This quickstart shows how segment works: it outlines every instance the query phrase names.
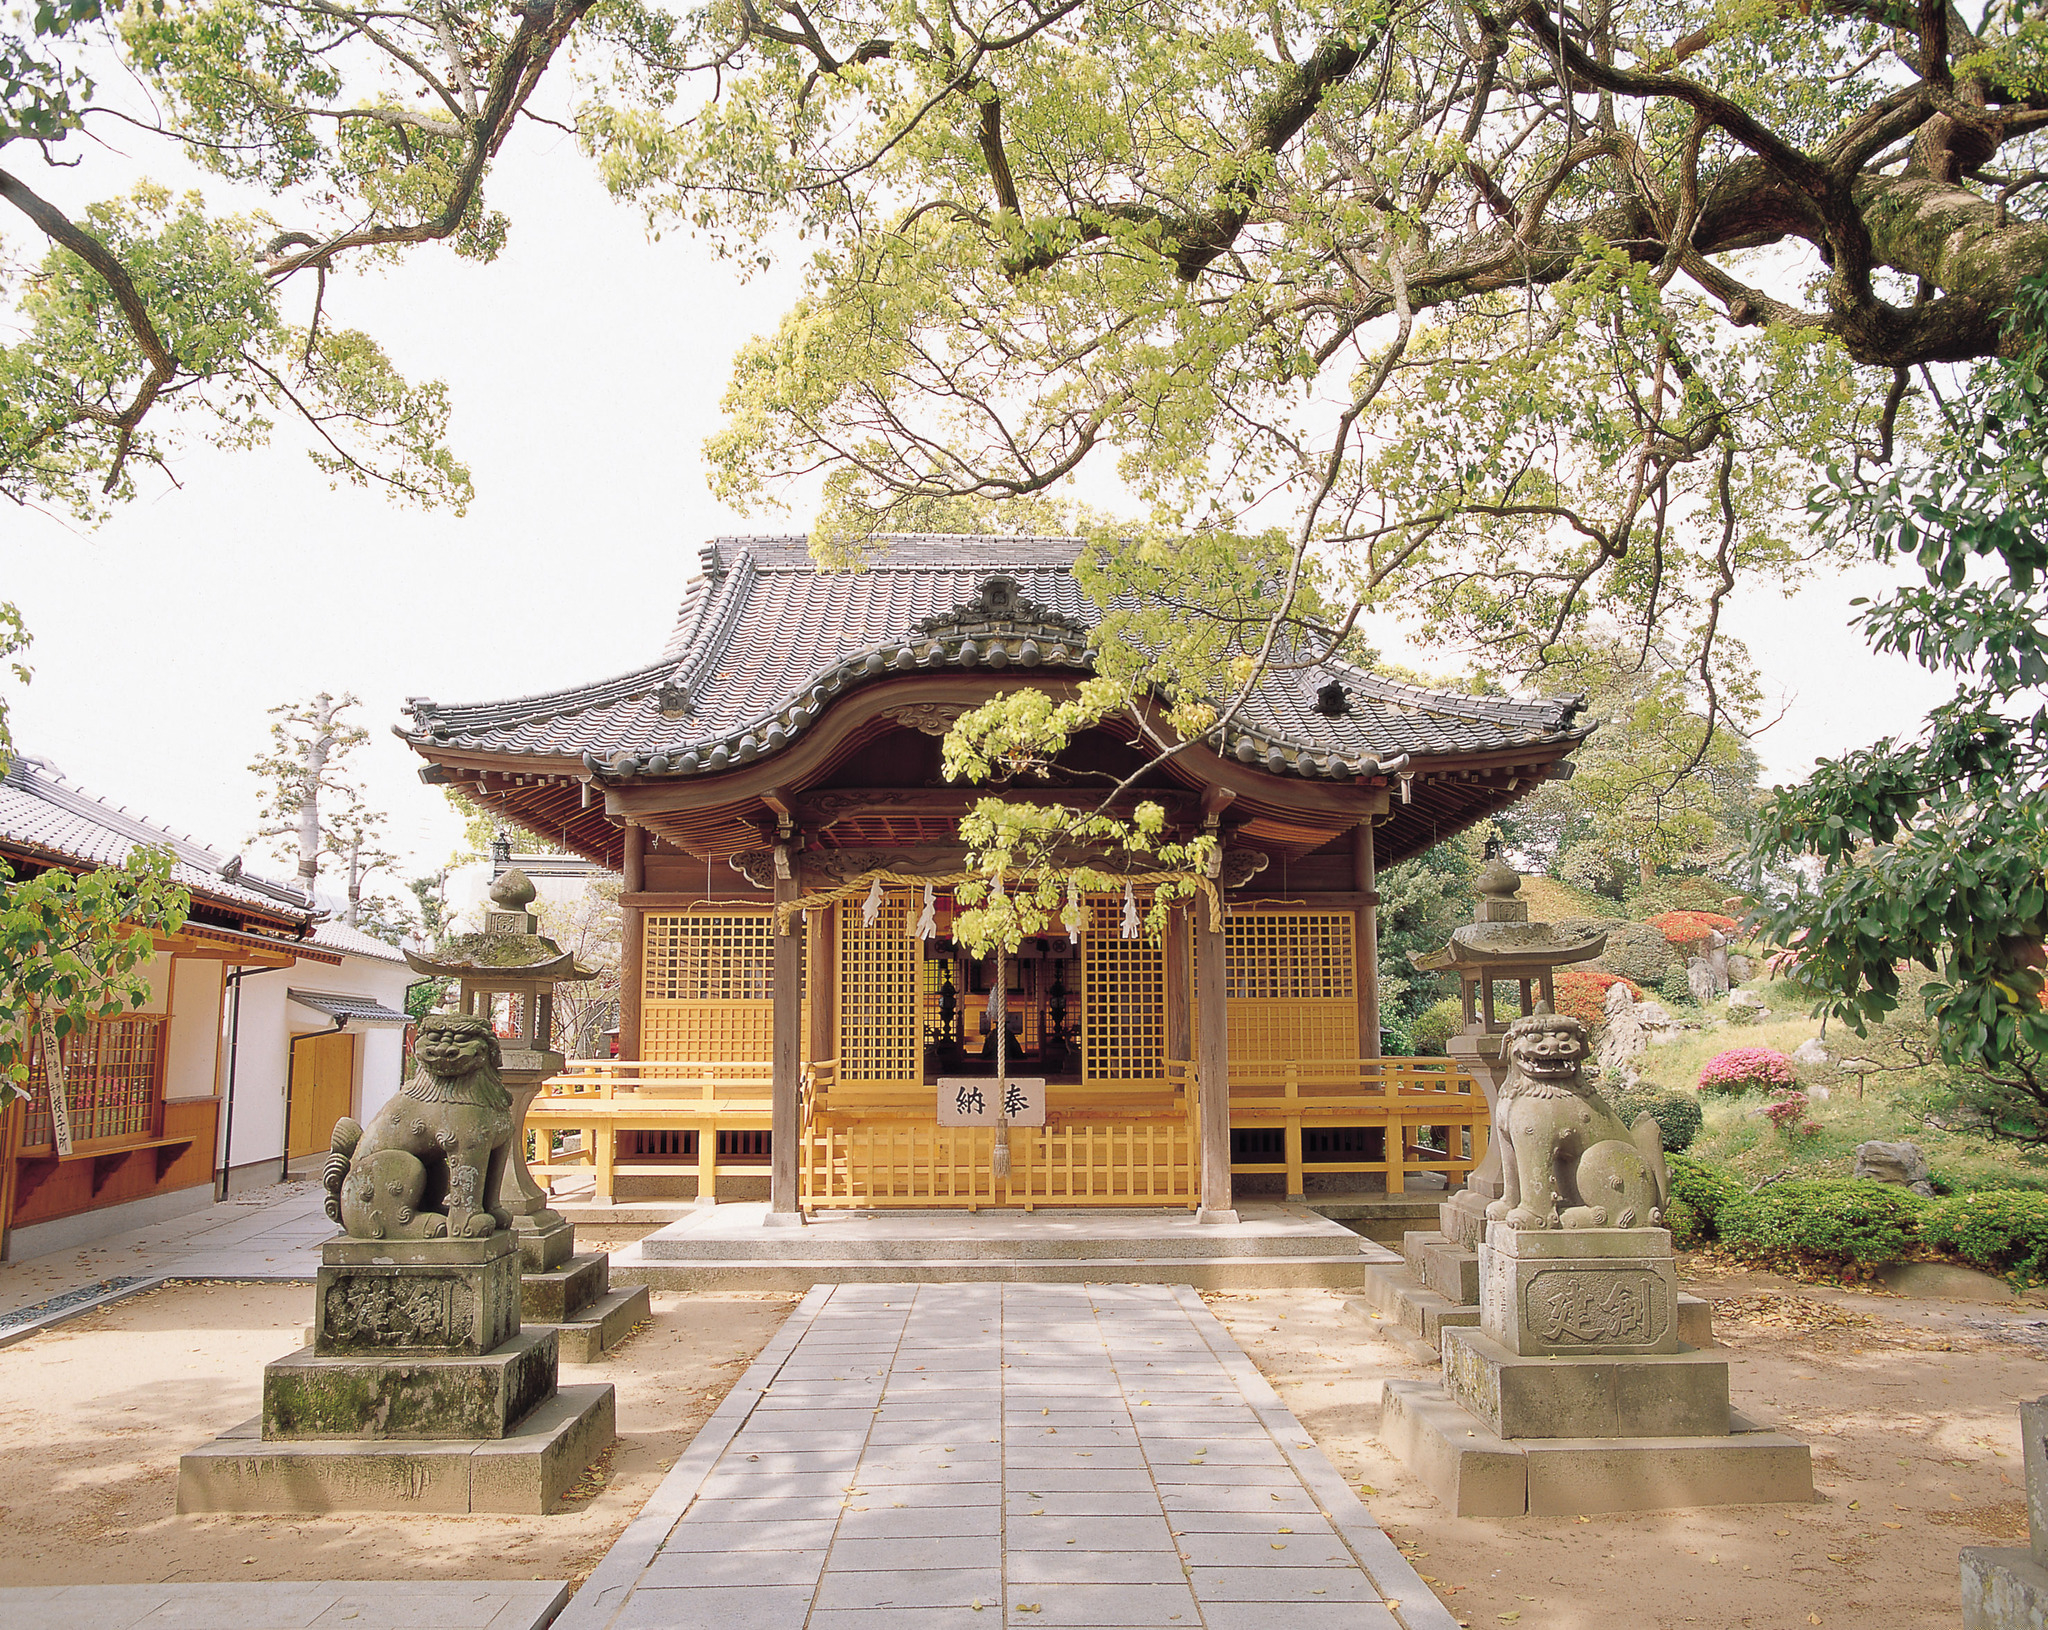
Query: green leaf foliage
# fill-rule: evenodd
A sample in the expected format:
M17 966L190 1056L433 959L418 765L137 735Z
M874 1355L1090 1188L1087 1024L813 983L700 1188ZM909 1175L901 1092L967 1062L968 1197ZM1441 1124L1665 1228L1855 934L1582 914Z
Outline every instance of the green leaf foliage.
M1845 463L1812 501L1818 527L1909 573L1907 584L1865 608L1861 621L1874 646L1956 680L1956 697L1931 712L1917 737L1887 739L1838 761L1824 761L1804 785L1776 792L1759 816L1749 858L1767 935L1800 948L1799 979L1859 1035L1898 1006L1901 965L1915 961L1936 974L1921 989L1944 1058L2001 1080L2024 1119L2039 1120L2048 1034L2042 947L2048 939L2048 709L2039 698L2048 673L2048 497L2041 461L2048 431L2048 282L2031 282L2012 313L2006 356L1978 366L1927 456L1873 475ZM1819 879L1811 884L1785 864L1799 855L1818 859Z
M1995 1190L1959 1194L1929 1202L1919 1216L1920 1237L1927 1245L1952 1252L1971 1264L2006 1277L2016 1291L2023 1291L2048 1279L2048 1194L2015 1190Z
M186 890L170 881L174 858L168 850L137 847L123 865L76 875L54 868L20 880L0 863L0 1099L24 1090L40 1021L47 1016L61 1040L96 1018L109 1018L143 1003L149 992L143 970L153 954L152 933L173 932L183 924L191 904Z
M1693 1249L1719 1238L1719 1219L1723 1210L1744 1197L1744 1188L1720 1169L1678 1153L1666 1155L1673 1190L1665 1219L1679 1248Z
M1689 1147L1702 1130L1703 1112L1696 1094L1639 1084L1612 1095L1613 1105L1625 1124L1632 1125L1645 1114L1658 1123L1663 1148L1668 1152L1680 1152Z

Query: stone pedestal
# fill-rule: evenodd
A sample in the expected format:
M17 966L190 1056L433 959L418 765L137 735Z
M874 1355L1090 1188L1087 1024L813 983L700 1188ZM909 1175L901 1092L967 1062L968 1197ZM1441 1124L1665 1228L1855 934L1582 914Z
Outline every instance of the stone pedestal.
M180 1460L179 1511L306 1511L404 1509L540 1512L554 1509L580 1472L613 1440L615 1405L610 1385L557 1390L558 1338L553 1327L521 1328L521 1249L509 1230L480 1239L392 1241L340 1237L326 1243L317 1277L313 1345L265 1367L262 1415Z
M1675 1266L1669 1232L1660 1228L1520 1231L1494 1221L1479 1252L1481 1329L1508 1352L1520 1356L1626 1356L1676 1353L1680 1349Z
M520 1329L520 1259L512 1236L501 1229L482 1239L410 1241L358 1240L344 1236L327 1242L317 1276L313 1350L317 1354L428 1354L436 1356L476 1356L492 1351Z
M1728 1363L1681 1340L1681 1311L1669 1236L1663 1229L1516 1230L1494 1221L1479 1254L1478 1324L1440 1319L1441 1382L1388 1382L1382 1414L1381 1438L1459 1515L1570 1514L1812 1499L1810 1453L1804 1444L1746 1421L1730 1410Z
M1963 1630L2048 1630L2048 1397L2020 1407L2030 1538L2029 1548L1971 1547L1960 1552Z
M514 1137L496 1198L496 1205L508 1214L526 1273L547 1273L559 1267L574 1253L574 1226L548 1206L546 1194L534 1180L527 1165L525 1128L527 1112L545 1080L562 1069L566 1061L561 1053L510 1046L504 1049L501 1077L510 1098Z

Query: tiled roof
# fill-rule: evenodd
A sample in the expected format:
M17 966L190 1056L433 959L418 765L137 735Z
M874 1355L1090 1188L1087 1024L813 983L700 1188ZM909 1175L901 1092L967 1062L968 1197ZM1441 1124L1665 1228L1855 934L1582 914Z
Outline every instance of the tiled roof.
M186 835L177 834L89 794L69 783L51 763L16 753L0 783L0 843L19 845L23 850L92 867L121 865L137 846L169 847L176 858L171 878L198 898L303 925L314 916L303 897L288 886L235 870L223 877L225 858Z
M354 994L309 991L294 988L287 990L290 1000L337 1020L356 1023L403 1026L412 1022L406 1013L388 1008L373 998Z
M1071 573L1082 544L1072 539L900 535L859 573L819 571L802 536L716 540L702 551L661 660L626 674L559 692L492 703L446 706L414 697L407 739L423 751L466 750L520 757L578 757L598 775L665 776L717 770L773 753L801 733L843 691L875 677L968 667L1033 668L1075 675L1091 668L1090 632L1099 614ZM1269 675L1219 745L1245 763L1297 774L1373 774L1403 756L1460 755L1581 739L1577 700L1534 703L1424 691L1333 662ZM1335 683L1343 688L1339 712L1318 707L1318 691Z
M345 924L336 917L318 924L311 937L315 944L347 954L403 965L404 957L400 950L386 942Z

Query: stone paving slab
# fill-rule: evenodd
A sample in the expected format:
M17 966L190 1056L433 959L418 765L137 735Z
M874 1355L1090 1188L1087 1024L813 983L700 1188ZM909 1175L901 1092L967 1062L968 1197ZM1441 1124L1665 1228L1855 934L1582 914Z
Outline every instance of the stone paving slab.
M570 1593L564 1581L449 1582L423 1581L243 1582L147 1585L79 1585L0 1589L0 1630L546 1630Z
M814 1287L718 1409L642 1512L556 1621L561 1630L1000 1630L1454 1630L1455 1624L1241 1350L1187 1285L859 1284Z

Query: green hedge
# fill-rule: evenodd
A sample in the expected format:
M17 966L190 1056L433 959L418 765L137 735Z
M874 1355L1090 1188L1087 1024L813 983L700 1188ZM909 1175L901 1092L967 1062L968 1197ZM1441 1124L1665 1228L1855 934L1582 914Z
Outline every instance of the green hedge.
M1614 1107L1625 1125L1632 1126L1639 1117L1646 1114L1652 1117L1660 1127L1662 1147L1668 1153L1680 1152L1689 1147L1703 1128L1703 1114L1696 1095L1662 1088L1647 1084L1639 1084L1610 1095Z
M1926 1203L1919 1219L1921 1240L1927 1245L1952 1252L1973 1265L2000 1274L2019 1292L2048 1279L2048 1195L2024 1190L1987 1190L1959 1194Z
M1444 1055L1448 1038L1462 1030L1464 1023L1461 998L1449 997L1433 1003L1421 1010L1409 1024L1408 1040L1416 1055Z
M1672 1185L1671 1200L1666 1213L1666 1224L1671 1230L1677 1247L1690 1250L1718 1238L1718 1220L1721 1209L1739 1199L1746 1193L1742 1186L1718 1169L1681 1154L1671 1154L1666 1157Z
M1866 1272L1906 1257L1919 1240L1918 1222L1928 1203L1904 1188L1863 1179L1782 1182L1719 1207L1715 1220L1722 1242L1729 1248L1772 1265L1818 1264Z

